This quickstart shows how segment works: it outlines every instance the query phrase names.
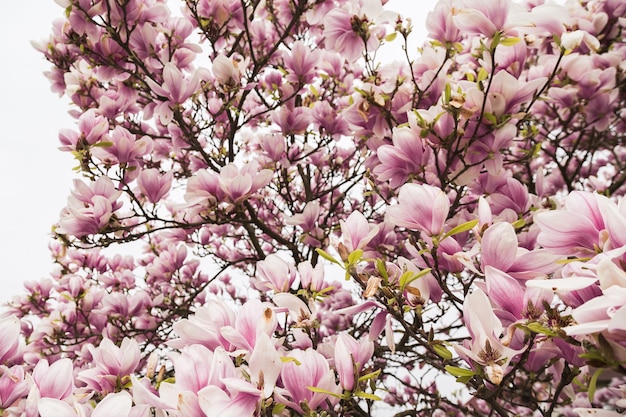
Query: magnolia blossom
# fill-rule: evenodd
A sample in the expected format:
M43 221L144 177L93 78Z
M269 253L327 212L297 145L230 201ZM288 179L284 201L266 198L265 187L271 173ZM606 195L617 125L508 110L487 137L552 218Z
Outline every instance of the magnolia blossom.
M378 231L378 226L370 225L365 217L360 213L355 211L348 216L346 220L339 221L342 233L342 241L345 246L346 250L350 253L356 250L365 248L368 242L374 238Z
M132 403L132 398L128 392L123 391L118 393L112 393L108 395L98 403L91 413L90 417L103 417L113 415L123 417L128 417L131 415ZM86 415L85 410L82 405L75 403L71 405L66 402L50 398L44 398L40 400L38 407L39 414L43 417L82 417Z
M463 305L463 315L465 323L471 335L471 339L466 346L454 345L454 349L463 357L481 366L488 380L497 385L502 381L511 360L522 352L509 348L500 340L503 330L502 324L493 311L485 306L490 306L490 301L481 289L477 289L467 296Z
M79 180L74 180L74 189L71 195L68 199L67 207L61 212L61 217L59 221L59 226L55 231L60 234L68 234L73 235L79 238L95 233L103 229L108 224L114 212L120 208L122 204L118 200L122 192L117 190L111 180L107 176L102 176L90 184L86 184Z
M175 14L166 0L58 0L63 9L48 39L35 45L53 67L47 74L55 91L68 96L77 125L58 134L61 148L78 158L80 175L56 226L52 274L11 299L0 321L0 415L35 417L80 416L183 417L275 415L379 415L389 408L398 414L484 415L613 414L591 404L623 405L623 365L626 361L626 284L625 119L626 6L621 0L569 1L559 6L538 1L441 0L427 16L428 41L410 47L411 21L385 9L386 0L264 1L195 0ZM442 372L454 374L473 398L469 401L451 397L438 384ZM393 63L384 62L378 46L391 42L410 45ZM601 386L608 375L616 378L608 390ZM138 247L132 256L123 247L131 242ZM326 254L339 251L340 260Z
M20 323L18 319L14 314L0 320L0 364L7 364L18 357L20 352Z
M312 51L301 41L295 42L290 52L285 54L284 58L285 66L289 72L286 78L287 81L296 84L307 84L313 80L317 63L319 59L319 51L316 50Z
M142 194L152 203L157 203L166 196L169 191L170 191L173 179L173 172L168 172L162 175L154 168L142 170L137 179L138 186Z
M296 349L291 351L281 370L280 375L284 389L279 390L280 396L278 400L297 412L303 413L303 402L310 409L327 408L326 400L333 404L339 400L329 394L340 394L340 389L335 380L335 375L330 368L327 359L316 350L310 348L305 350ZM323 391L313 391L312 387Z
M67 358L63 358L50 365L45 359L39 361L33 370L32 375L33 380L38 390L39 397L44 398L52 398L62 400L68 398L73 394L75 387L73 376L73 365L71 360Z
M287 292L295 280L295 272L290 264L285 261L275 254L271 254L262 261L257 264L258 272L258 276L253 282L256 287L263 291L273 290L277 292Z
M152 151L152 140L147 136L138 139L126 129L120 126L116 126L109 134L104 136L104 140L108 141L107 146L97 147L93 147L91 151L93 155L102 160L110 163L119 164L126 164L131 163Z
M98 347L89 344L87 348L90 352L93 359L93 367L79 372L78 378L87 385L99 391L106 392L114 392L115 388L125 376L127 379L135 370L139 364L140 356L140 351L138 343L135 339L125 338L119 347L114 344L110 339L104 338Z
M398 199L398 205L392 206L387 209L387 213L391 222L396 225L401 227L405 227L410 230L420 231L425 233L430 236L435 236L441 234L450 209L450 203L448 198L441 189L425 184L417 184L409 183L400 188Z
M452 22L463 32L483 35L490 38L500 31L505 31L507 27L507 20L511 4L508 0L496 0L488 2L484 2L479 0L463 0L461 7L454 7L452 11Z
M356 340L351 336L346 333L339 334L335 343L335 351L334 360L335 368L338 374L341 387L345 390L350 391L354 389L359 373L371 358L374 348L372 341L368 339Z

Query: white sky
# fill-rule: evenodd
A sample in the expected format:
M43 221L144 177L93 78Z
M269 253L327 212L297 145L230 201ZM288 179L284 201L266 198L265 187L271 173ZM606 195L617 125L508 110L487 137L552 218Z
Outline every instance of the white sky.
M74 120L67 115L69 108L68 101L51 92L49 83L43 74L51 66L30 44L31 40L47 39L53 19L63 15L63 9L52 0L5 0L0 3L0 37L3 41L2 60L0 67L0 125L2 129L0 144L0 188L2 192L0 203L0 302L8 301L14 294L22 292L22 283L27 280L37 280L46 276L53 266L47 246L50 241L49 233L67 199L75 173L71 170L76 164L70 155L58 150L58 130L65 128L75 129ZM390 0L388 9L411 15L416 32L423 29L426 14L435 5L435 0Z

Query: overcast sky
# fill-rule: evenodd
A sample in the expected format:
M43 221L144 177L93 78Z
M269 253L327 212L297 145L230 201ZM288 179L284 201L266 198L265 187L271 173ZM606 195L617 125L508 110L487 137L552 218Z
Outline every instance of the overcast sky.
M49 232L66 200L71 184L73 162L72 157L57 150L58 145L57 134L62 127L72 127L73 121L67 114L68 104L50 91L49 83L42 73L50 67L46 61L30 44L31 39L47 39L52 20L63 13L63 9L52 0L29 0L25 1L1 1L0 6L0 38L3 44L0 71L0 124L1 128L0 153L0 186L2 190L0 209L0 230L2 234L0 242L0 301L8 300L14 294L22 291L22 284L25 280L42 278L52 268L48 250Z
M69 108L68 101L51 92L49 82L42 73L51 67L29 43L33 40L48 39L53 19L63 15L63 9L52 0L5 0L0 3L0 37L3 41L3 56L0 68L0 124L1 128L0 153L0 187L2 191L0 208L0 302L8 301L13 295L23 291L23 282L27 280L38 280L46 276L51 269L52 263L47 246L50 241L51 224L55 223L72 187L72 178L77 178L72 169L76 164L71 156L58 150L58 131L63 128L75 128L75 121L67 115ZM425 16L436 0L391 0L388 5L392 10L411 14L415 28L423 31Z

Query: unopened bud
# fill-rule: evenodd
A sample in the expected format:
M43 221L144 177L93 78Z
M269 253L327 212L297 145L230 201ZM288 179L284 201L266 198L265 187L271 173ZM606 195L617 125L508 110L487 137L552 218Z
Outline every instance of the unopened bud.
M342 242L339 242L337 246L337 250L339 254L342 261L347 262L350 253L346 247Z
M494 384L499 385L502 380L504 375L502 367L495 363L493 363L484 367L488 380Z

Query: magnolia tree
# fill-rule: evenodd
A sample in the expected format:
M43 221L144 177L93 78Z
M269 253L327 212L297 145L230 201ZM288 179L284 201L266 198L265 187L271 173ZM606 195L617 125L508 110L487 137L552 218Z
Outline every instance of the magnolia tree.
M530 1L441 0L427 16L428 40L417 50L407 46L412 23L375 0L185 0L57 0L65 10L48 40L35 45L53 65L48 75L54 91L69 98L77 125L60 133L61 150L74 154L80 174L53 230L56 240L51 245L55 266L49 278L31 283L5 307L0 327L0 415L5 416L436 416L618 416L626 408L626 265L626 43L626 3L620 0L593 0L558 4ZM404 56L389 64L376 55L382 44L403 43Z

